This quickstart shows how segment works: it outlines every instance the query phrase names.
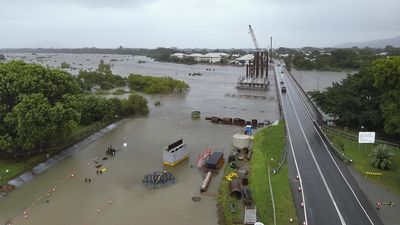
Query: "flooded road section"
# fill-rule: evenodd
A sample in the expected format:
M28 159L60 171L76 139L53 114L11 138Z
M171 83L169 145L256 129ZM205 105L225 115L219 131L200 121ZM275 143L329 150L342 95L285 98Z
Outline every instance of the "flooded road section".
M114 65L112 69L115 74L126 76L132 73L159 76L167 75L190 83L190 91L185 95L155 96L147 96L151 110L147 117L127 119L119 126L95 142L80 150L18 189L0 200L0 224L15 216L15 224L48 225L66 225L77 224L86 225L137 224L152 225L156 224L177 225L218 224L215 196L202 196L201 202L193 202L191 198L199 195L199 189L203 176L196 168L192 168L199 154L209 147L217 151L224 151L226 157L231 148L232 135L240 131L239 127L212 124L204 120L205 116L240 117L247 120L254 119L261 121L265 119L272 121L279 119L279 114L273 77L271 81L270 90L266 92L242 91L238 92L235 88L237 79L245 72L243 67L205 65L184 65L154 62L147 58L115 55L31 54L6 54L7 60L17 59L49 66L59 66L63 61L78 69L68 69L73 74L77 74L80 69L95 69L101 60ZM162 166L162 148L182 137L189 147L190 155L189 160L184 161L173 168ZM176 184L168 187L147 190L142 183L143 175L158 170L167 170L172 172L176 179ZM338 81L344 77L344 73L327 74L323 72L310 74L301 70L305 90L330 86L332 81ZM120 149L114 157L104 160L105 152L110 144ZM216 194L221 173L212 179L208 192ZM94 159L100 162L107 170L102 174L96 174ZM201 120L191 120L190 113L195 110L201 111ZM195 72L201 72L202 76L188 76ZM154 101L160 101L162 106L154 107ZM122 145L125 139L127 145L126 149ZM91 182L84 182L85 178L90 178ZM139 60L147 62L139 64ZM310 80L307 85L306 79Z
M154 96L147 96L151 110L147 117L129 119L97 141L80 150L0 200L0 224L16 216L15 224L34 224L41 225L52 224L63 225L80 224L84 225L137 224L164 224L168 225L207 224L217 224L216 201L214 196L202 196L201 202L192 202L192 196L199 196L199 190L203 175L194 167L198 155L209 147L217 151L224 151L226 157L231 148L232 135L240 131L239 127L212 124L211 122L204 120L205 116L240 117L244 119L277 120L279 116L274 81L272 79L269 92L236 91L235 86L238 77L244 72L244 68L227 66L199 65L192 66L153 62L137 63L137 57L130 56L130 60L112 61L114 73L125 76L131 73L160 76L167 75L189 82L191 89L186 95ZM184 161L173 168L162 166L162 148L182 137L184 141L189 147L190 155L189 160ZM154 189L146 189L142 183L144 175L159 170L168 170L176 177L176 185ZM72 63L73 59L84 68L87 62L95 62L92 66L96 67L103 55L79 55L57 54L40 63L58 65L62 62ZM109 144L120 149L115 156L102 160ZM212 179L208 192L216 194L221 173ZM103 174L96 174L94 160L99 161L106 170ZM191 120L190 113L195 110L201 111L201 120ZM194 77L187 74L200 71L203 75ZM107 56L111 58L124 59L129 56ZM161 101L161 106L155 108L153 101ZM90 178L91 182L84 182L85 178ZM125 139L127 148L122 147ZM25 217L23 209L28 209ZM24 61L29 61L29 57L25 57ZM43 56L39 54L31 57Z

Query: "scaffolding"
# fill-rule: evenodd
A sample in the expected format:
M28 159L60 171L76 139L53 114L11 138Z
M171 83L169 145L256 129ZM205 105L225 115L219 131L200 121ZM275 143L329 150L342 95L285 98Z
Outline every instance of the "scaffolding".
M157 171L150 174L146 174L143 179L142 183L144 184L146 188L155 188L169 186L175 184L175 178L171 172L163 171Z
M239 89L248 89L267 90L270 82L269 83L268 76L268 52L260 51L256 51L254 54L254 60L250 61L248 65L246 65L246 75L244 76L239 77L236 88Z

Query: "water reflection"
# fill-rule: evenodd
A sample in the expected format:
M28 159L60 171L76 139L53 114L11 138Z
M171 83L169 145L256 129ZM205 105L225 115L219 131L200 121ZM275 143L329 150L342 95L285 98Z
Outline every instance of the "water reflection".
M94 143L75 153L71 156L0 201L0 223L19 214L16 224L96 224L100 225L119 224L169 224L173 225L202 224L218 224L216 214L215 197L205 197L199 202L192 202L192 196L198 196L202 177L200 172L194 167L197 156L208 147L228 153L231 149L232 135L239 131L239 127L212 124L204 120L205 116L240 117L247 120L254 119L261 121L265 119L273 121L279 119L279 113L276 98L275 82L272 78L269 92L238 91L234 88L238 77L245 71L242 67L208 65L185 65L153 62L149 58L117 55L29 54L7 54L7 58L11 57L50 66L58 66L63 62L68 62L74 69L68 70L75 75L79 69L95 69L102 58L107 63L113 64L112 71L125 77L131 73L159 76L168 75L188 82L191 87L186 95L146 96L151 110L148 117L130 119ZM181 137L190 149L190 158L173 168L162 166L162 148ZM176 184L165 188L147 189L141 183L143 176L157 170L167 170L172 172L176 179ZM123 149L117 155L101 162L107 170L102 175L97 174L93 162L93 158L101 159L110 144ZM52 187L73 172L75 176L57 187L56 192L51 195L48 202L40 201L29 211L28 219L24 220L22 212ZM212 179L208 192L216 193L221 173ZM195 110L201 111L201 120L191 120L190 113ZM194 72L201 72L202 76L188 76ZM160 101L162 106L154 106L154 101ZM127 147L123 148L121 140L126 140ZM91 183L85 183L84 178L91 178ZM138 63L139 59L147 63ZM321 88L324 84L321 77Z

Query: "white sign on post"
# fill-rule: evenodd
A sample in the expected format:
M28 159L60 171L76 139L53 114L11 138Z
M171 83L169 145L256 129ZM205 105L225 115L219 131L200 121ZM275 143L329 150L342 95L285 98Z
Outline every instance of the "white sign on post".
M375 143L375 132L359 132L359 136L358 143Z

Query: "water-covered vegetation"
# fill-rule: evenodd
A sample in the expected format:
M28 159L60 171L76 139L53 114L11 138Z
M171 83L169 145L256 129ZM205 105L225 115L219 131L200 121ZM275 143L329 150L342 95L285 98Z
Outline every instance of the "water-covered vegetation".
M39 65L25 63L21 61L14 61L7 63L0 63L0 156L7 158L19 155L29 155L47 147L54 146L70 135L75 128L81 125L86 125L101 121L103 122L112 121L119 118L135 114L144 114L148 113L147 100L139 94L133 94L126 100L120 100L115 98L107 99L84 93L77 78L66 72L58 69L46 68Z
M77 77L79 82L81 86L84 90L91 90L93 87L98 86L103 90L109 90L118 87L122 87L126 86L126 79L118 75L114 75L112 72L111 67L109 64L105 64L103 60L101 60L100 63L95 71L80 71L78 77Z
M175 92L184 92L189 89L189 85L183 81L177 80L170 77L158 77L144 76L137 74L131 74L128 78L128 83L131 90L136 91L143 92L147 94L165 94Z

